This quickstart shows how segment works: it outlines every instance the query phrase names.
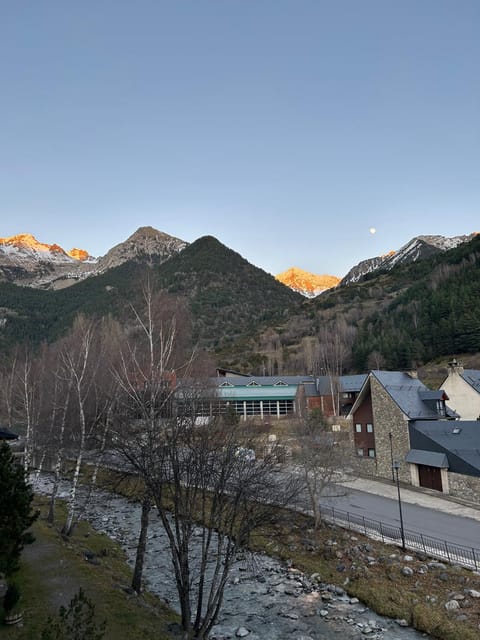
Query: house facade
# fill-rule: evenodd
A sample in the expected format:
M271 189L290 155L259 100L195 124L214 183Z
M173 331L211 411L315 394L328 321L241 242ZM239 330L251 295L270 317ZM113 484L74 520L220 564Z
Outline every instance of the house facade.
M448 366L448 374L446 378L439 387L445 391L449 398L449 406L457 412L462 420L480 420L480 371L472 369L464 369L462 365L453 359Z
M314 376L266 376L226 375L210 379L210 397L205 399L201 411L204 416L216 415L227 412L230 408L244 420L255 418L266 421L288 417L304 416L310 407L312 398L317 396Z
M316 405L325 417L340 416L347 416L351 409L367 377L367 373L357 375L348 375L335 377L327 376L320 376L316 378Z
M480 502L480 431L478 421L454 420L456 421L413 421L409 427L411 449L405 459L410 465L412 473L412 483L416 486L430 486L445 493L451 494L476 503ZM431 475L435 486L427 485L422 477L422 473Z
M392 467L394 459L400 462L399 476L402 481L413 483L415 476L415 471L411 469L412 463L407 463L406 458L411 448L410 443L409 424L414 420L422 420L436 422L453 419L455 415L446 404L447 396L443 391L431 391L418 379L415 373L380 371L372 371L367 377L349 414L352 421L352 442L354 454L359 471L364 474L388 479L392 479Z

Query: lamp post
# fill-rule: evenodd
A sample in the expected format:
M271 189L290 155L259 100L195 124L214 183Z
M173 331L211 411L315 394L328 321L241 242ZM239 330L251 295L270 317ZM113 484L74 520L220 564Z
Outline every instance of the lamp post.
M405 543L405 539L403 521L402 507L401 500L400 492L399 475L399 470L400 464L398 461L394 461L392 467L395 473L397 487L399 510L400 522L400 526L402 546L402 550L404 551L406 550Z
M390 446L391 465L392 473L392 482L395 483L394 464L393 453L392 434L390 431L388 435L389 436Z

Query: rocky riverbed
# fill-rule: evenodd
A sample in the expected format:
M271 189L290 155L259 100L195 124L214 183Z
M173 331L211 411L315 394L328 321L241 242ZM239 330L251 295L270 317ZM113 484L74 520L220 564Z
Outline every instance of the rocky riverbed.
M364 638L375 640L417 640L428 636L409 627L405 621L393 620L377 615L356 599L349 597L341 586L323 583L319 575L308 575L265 555L246 552L238 555L230 576L220 617L211 634L212 640L224 640L244 637L251 640L350 640ZM126 551L129 561L133 566L140 523L140 505L115 495L104 492L96 492L86 510L85 517L97 531L102 532L119 543ZM154 515L151 520L144 570L144 581L147 588L178 611L178 600L169 555L168 542L158 517ZM45 476L36 482L36 491L48 493L50 481ZM198 528L198 538L202 534Z

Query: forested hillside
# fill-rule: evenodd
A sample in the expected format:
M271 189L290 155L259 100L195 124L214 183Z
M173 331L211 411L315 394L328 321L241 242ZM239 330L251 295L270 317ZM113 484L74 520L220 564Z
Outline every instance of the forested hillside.
M367 316L359 324L359 331L353 350L355 369L364 370L370 354L375 351L381 354L389 368L405 368L443 356L461 353L473 353L480 350L480 238L478 235L473 241L435 258L414 264L392 275L390 287L405 287L384 309L380 308ZM409 283L407 287L403 285L405 281Z
M64 333L72 324L74 317L79 313L102 316L109 314L119 317L127 313L130 305L140 304L142 285L148 276L155 288L163 289L176 296L186 299L190 307L195 343L211 351L221 345L231 344L241 336L254 334L259 328L281 319L285 320L303 301L303 297L277 281L270 275L249 263L237 253L229 249L212 237L203 237L166 262L159 264L150 259L146 262L131 260L98 276L92 276L68 288L55 291L37 290L5 283L0 283L0 344L5 351L16 343L28 341L36 345L43 340L52 341Z
M196 241L163 264L130 261L99 276L91 277L67 289L56 291L43 291L7 284L0 284L0 345L4 353L16 342L52 340L66 332L78 313L123 316L140 300L142 285L147 273L153 285L185 300L190 308L195 344L215 353L219 365L259 374L292 373L319 373L328 370L336 374L362 372L372 368L403 369L420 366L437 358L480 352L480 236L450 251L386 272L376 272L358 283L334 288L311 300L306 300L208 235Z

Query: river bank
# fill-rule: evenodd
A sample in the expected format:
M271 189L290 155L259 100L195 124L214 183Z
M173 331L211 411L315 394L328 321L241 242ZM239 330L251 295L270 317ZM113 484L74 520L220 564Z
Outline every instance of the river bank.
M229 580L220 617L211 634L212 640L224 640L237 637L246 637L250 640L339 640L352 640L367 637L377 640L418 640L427 636L407 626L404 621L397 621L377 615L356 599L348 596L341 586L323 583L320 576L308 576L294 568L264 554L245 552L238 555ZM122 497L102 491L96 491L85 512L85 517L96 530L117 541L124 549L132 566L135 558L136 544L140 523L140 506ZM147 589L160 597L174 609L178 610L178 600L171 565L167 539L157 517L153 515L150 527L144 570L144 581ZM35 490L46 494L49 490L49 478L43 477L36 482ZM66 497L67 486L60 492L60 497ZM192 563L197 555L193 544Z

